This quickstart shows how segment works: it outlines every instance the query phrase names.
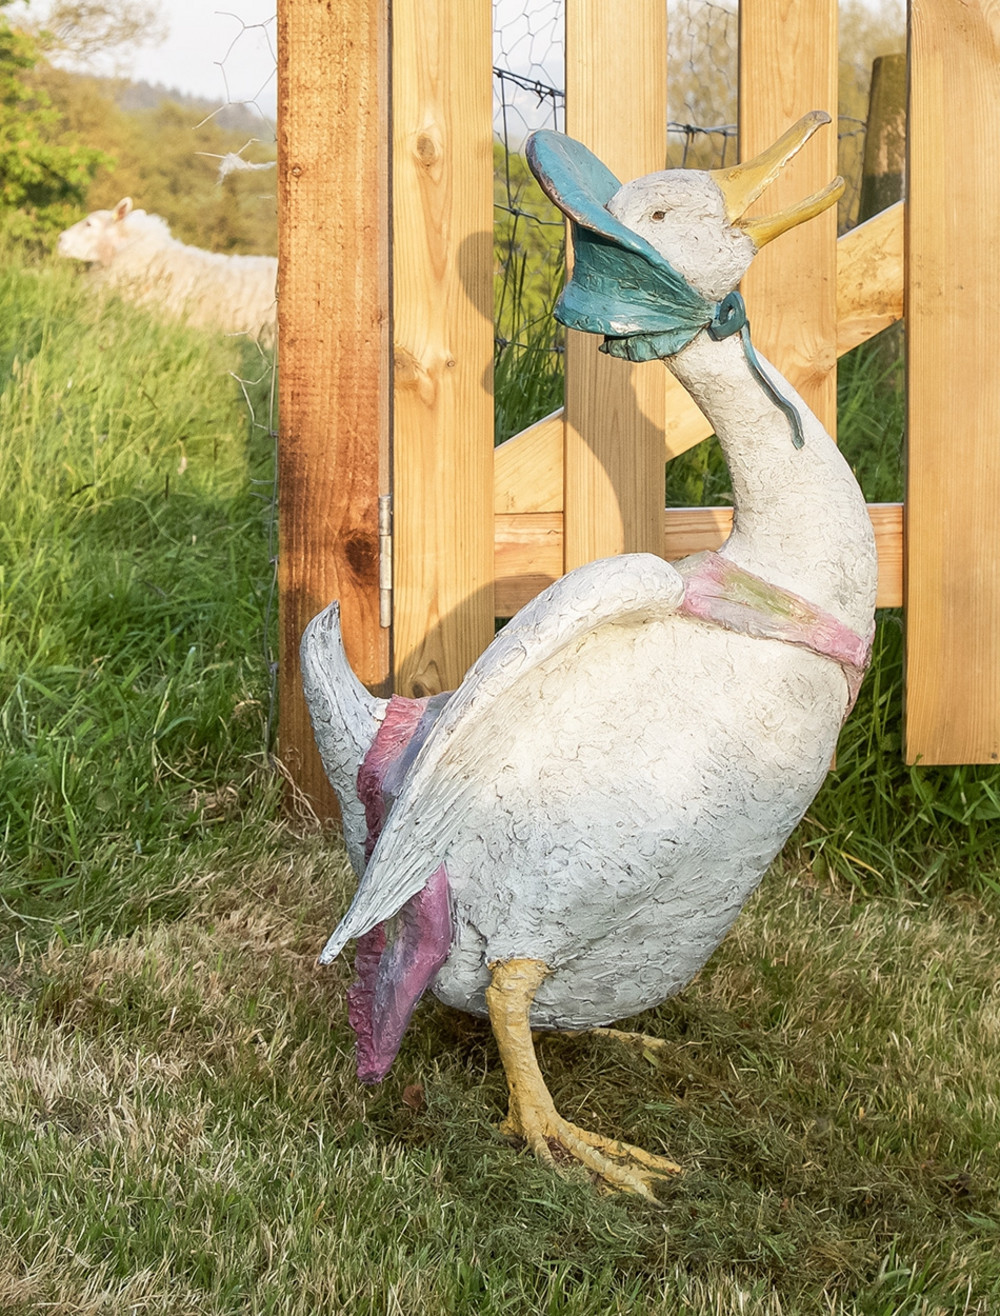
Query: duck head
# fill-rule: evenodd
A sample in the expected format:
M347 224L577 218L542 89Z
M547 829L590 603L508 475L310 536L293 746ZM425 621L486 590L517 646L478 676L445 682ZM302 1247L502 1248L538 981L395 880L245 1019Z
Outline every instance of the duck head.
M818 127L831 121L827 113L815 110L798 121L775 144L751 160L729 168L710 171L675 169L650 174L623 185L585 146L561 134L545 131L534 133L527 146L528 162L545 192L572 222L574 269L556 309L556 317L571 328L606 334L604 350L639 361L678 352L700 329L720 324L720 311L763 244L833 205L844 191L841 177L806 200L770 216L747 218L746 213Z
M707 171L677 169L660 171L626 183L606 202L606 210L628 228L642 237L702 295L718 302L736 287L761 247L789 229L821 213L843 195L844 180L838 177L818 193L795 205L767 217L746 218L746 213L816 130L831 118L820 110L803 117L773 145L749 161L729 168Z

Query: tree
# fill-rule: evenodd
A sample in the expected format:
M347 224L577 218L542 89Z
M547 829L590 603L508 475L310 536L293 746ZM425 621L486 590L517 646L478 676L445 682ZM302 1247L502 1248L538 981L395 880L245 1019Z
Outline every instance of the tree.
M46 56L70 67L97 70L113 64L118 52L161 40L165 32L165 25L161 16L158 0L51 0L36 17L34 9L18 19L18 26L33 36Z
M12 28L0 14L0 224L6 234L19 240L38 241L75 220L94 174L108 159L101 151L60 141L61 117L44 91L31 85L30 76L41 56L34 38ZM6 8L10 0L0 0L0 9Z

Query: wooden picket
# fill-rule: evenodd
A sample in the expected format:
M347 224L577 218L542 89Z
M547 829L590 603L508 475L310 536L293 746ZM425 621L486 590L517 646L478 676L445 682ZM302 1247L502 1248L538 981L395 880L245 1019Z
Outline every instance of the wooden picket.
M393 468L394 576L393 641L397 692L426 696L455 686L494 634L492 503L493 423L493 315L492 10L488 0L394 0L392 7L393 49L393 241L394 387Z
M617 552L660 551L663 478L662 418L664 414L666 371L614 361L598 352L599 340L592 335L572 334L567 344L563 479L564 487L564 570ZM632 178L664 166L667 147L666 61L667 57L666 7L662 0L631 0L627 6L608 4L606 0L566 0L566 131L592 149L620 179Z
M387 325L394 319L394 684L402 693L429 693L455 684L492 635L494 616L508 616L563 571L600 555L643 548L672 558L721 543L731 522L728 508L662 509L662 464L708 436L710 426L658 364L632 368L596 357L594 342L575 335L568 348L566 407L492 450L492 182L490 0L332 0L324 7L280 0L282 701L281 753L308 795L320 800L293 648L305 619L334 596L342 597L349 654L365 681L384 688L389 648L377 620L376 499L389 490ZM999 186L988 166L999 144L1000 68L990 0L969 0L959 16L947 0L911 0L909 203L899 204L836 241L833 212L796 230L760 255L744 287L758 346L784 371L834 431L836 358L902 317L905 284L910 373L905 562L903 505L871 507L880 562L879 605L908 607L907 756L925 762L995 762L1000 754L1000 575L991 535L1000 496L1000 378L992 362L1000 316L993 294L997 260L990 227ZM665 5L662 0L566 0L567 126L625 178L657 167L665 159ZM754 153L809 108L836 110L836 0L742 0L741 25L741 153ZM766 200L768 209L819 188L836 172L834 132L820 133ZM385 108L392 65L391 239ZM385 46L391 8L394 56Z
M928 763L1000 761L1000 557L997 531L1000 490L1000 375L995 362L1000 335L1000 307L996 294L1000 265L995 229L1000 197L996 161L1000 152L1000 36L996 4L989 0L971 0L959 6L944 0L911 0L907 317L908 395L906 757Z
M390 664L388 633L379 626L378 498L388 490L389 382L388 0L356 0L324 7L283 2L279 7L279 423L280 753L298 788L322 816L336 809L314 744L301 686L297 645L306 623L333 599L340 599L348 656L359 676L375 690L388 685Z
M836 211L833 207L759 252L742 284L756 347L785 375L834 437L836 433ZM751 157L776 140L788 125L812 109L825 110L837 125L837 0L783 0L767 3L752 0L740 6L740 80L739 115L741 159ZM823 188L837 173L837 138L835 127L819 132L769 189L755 209L773 213Z

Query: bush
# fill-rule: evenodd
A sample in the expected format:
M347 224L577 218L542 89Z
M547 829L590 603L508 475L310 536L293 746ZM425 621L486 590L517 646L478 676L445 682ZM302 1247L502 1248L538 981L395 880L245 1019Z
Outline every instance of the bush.
M30 85L29 76L41 57L34 39L14 29L0 17L0 221L7 236L34 244L72 223L77 217L90 183L100 166L111 162L101 151L60 141L64 122L44 90ZM0 7L6 7L10 0L0 0Z

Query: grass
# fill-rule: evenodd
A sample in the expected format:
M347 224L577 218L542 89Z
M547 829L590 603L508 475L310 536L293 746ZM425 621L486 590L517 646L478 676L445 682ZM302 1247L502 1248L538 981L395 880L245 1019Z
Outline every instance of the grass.
M597 1195L581 1175L563 1180L506 1146L493 1128L504 1107L503 1079L488 1028L433 1003L422 1008L390 1080L369 1093L354 1080L343 998L349 967L317 975L312 958L350 884L336 846L279 832L187 869L187 914L83 945L60 940L8 966L0 1048L0 1310L13 1311L315 1312L634 1313L991 1313L1000 1301L997 1127L1000 1073L996 920L969 899L936 900L921 909L859 900L791 872L775 873L696 984L641 1023L669 1041L656 1056L600 1039L546 1037L539 1051L557 1101L568 1116L679 1156L687 1173L666 1187L661 1209Z
M700 977L679 997L634 1024L667 1040L655 1054L597 1038L545 1037L539 1056L563 1114L681 1159L686 1174L665 1186L660 1209L597 1194L581 1175L560 1178L507 1146L497 1132L505 1088L489 1029L432 1001L422 1006L388 1082L370 1092L356 1084L344 997L350 965L317 973L313 959L353 885L338 840L280 817L278 781L268 763L270 532L267 497L273 472L266 370L242 345L168 328L117 302L94 307L67 268L24 265L11 255L0 267L0 789L6 804L0 876L0 1313L349 1313L744 1314L748 1316L930 1316L1000 1310L1000 972L997 968L996 769L907 769L899 762L900 638L897 618L882 621L875 665L842 740L837 767L794 842ZM553 400L552 356L510 355L504 405L515 429ZM869 403L859 381L847 392L857 427L884 433L895 403L869 368ZM890 479L894 457L866 455L860 438L857 458Z
M164 852L198 842L258 792L266 703L265 616L269 586L267 504L254 496L253 477L270 480L271 442L265 431L249 427L240 388L228 373L261 369L238 344L160 325L121 304L84 301L72 271L54 266L24 267L11 257L0 273L0 430L0 745L0 789L6 804L0 896L26 920L57 917L62 927L119 929L176 910L176 900L145 876Z

